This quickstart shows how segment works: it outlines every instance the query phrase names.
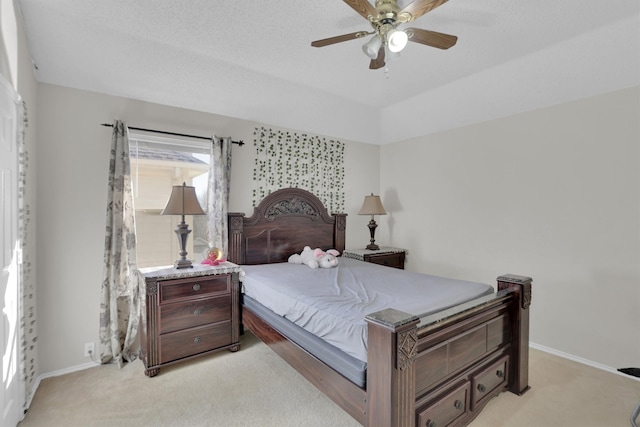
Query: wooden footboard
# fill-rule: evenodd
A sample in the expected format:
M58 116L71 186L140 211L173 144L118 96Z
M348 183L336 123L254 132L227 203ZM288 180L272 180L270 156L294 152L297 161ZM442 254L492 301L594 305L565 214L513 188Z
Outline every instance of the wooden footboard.
M531 291L531 278L507 275L497 279L499 292L421 319L395 310L385 310L366 317L369 324L367 389L368 409L366 426L438 426L465 425L472 421L491 398L506 390L522 395L528 388L528 313Z
M531 278L508 275L498 278L499 292L422 319L393 309L384 310L367 316L368 325L368 364L366 389L360 388L272 328L262 319L247 308L243 308L243 323L256 335L313 384L364 426L395 427L465 426L472 421L491 398L506 390L522 395L528 388L528 313L531 291Z

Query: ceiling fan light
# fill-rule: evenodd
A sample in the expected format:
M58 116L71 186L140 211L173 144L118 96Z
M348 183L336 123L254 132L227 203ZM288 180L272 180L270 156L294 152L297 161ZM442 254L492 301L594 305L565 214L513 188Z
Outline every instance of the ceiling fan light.
M374 35L368 42L364 44L362 48L365 54L372 59L377 58L379 50L382 45L382 41L378 35Z
M385 62L388 62L386 63L393 61L398 58L399 58L401 54L398 52L394 52L390 51L388 46L386 46L385 49Z
M405 31L392 29L387 34L387 43L388 47L391 52L399 52L403 50L406 45L408 41L408 36Z

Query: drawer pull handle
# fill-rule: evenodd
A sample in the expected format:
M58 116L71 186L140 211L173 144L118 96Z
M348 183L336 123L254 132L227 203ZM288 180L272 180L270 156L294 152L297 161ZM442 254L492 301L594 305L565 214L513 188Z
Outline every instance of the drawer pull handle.
M477 389L482 393L484 393L486 390L486 388L484 384L478 384L478 385Z
M456 400L454 404L454 407L459 410L462 410L464 406L462 401L460 400Z
M196 284L198 283L194 284L192 288L193 288L194 291L199 291L200 289L200 284Z
M199 337L195 337L194 342L195 343L197 344L201 342L201 338Z
M194 315L197 316L199 316L202 312L202 310L201 309L197 309L194 311Z
M504 371L500 370L497 370L496 374L498 378L504 378L505 374L504 376Z
M428 421L426 426L429 427L437 427L437 425L435 421L434 420L430 420Z

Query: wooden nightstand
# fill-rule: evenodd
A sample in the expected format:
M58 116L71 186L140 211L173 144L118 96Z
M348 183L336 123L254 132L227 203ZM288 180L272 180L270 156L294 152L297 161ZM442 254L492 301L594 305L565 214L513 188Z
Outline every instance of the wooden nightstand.
M405 256L407 251L404 249L388 247L381 247L377 250L357 249L348 249L343 252L342 256L350 258L358 259L362 261L374 263L395 268L404 269Z
M191 268L179 269L171 267L157 267L138 269L144 289L144 302L141 313L140 335L141 345L140 357L144 363L146 375L152 377L158 374L161 367L225 349L236 351L240 349L239 336L239 319L240 315L239 296L239 266L228 261L217 266L195 265Z

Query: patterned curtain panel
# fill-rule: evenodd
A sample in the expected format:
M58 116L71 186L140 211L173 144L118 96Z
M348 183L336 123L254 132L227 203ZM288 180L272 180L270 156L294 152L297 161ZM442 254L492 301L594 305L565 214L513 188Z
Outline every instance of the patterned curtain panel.
M222 138L213 137L211 149L211 158L207 198L207 207L209 231L209 235L208 242L210 247L216 247L222 250L225 257L228 255L228 226L227 219L231 165L231 149L232 141L230 137Z
M29 204L27 191L33 191L35 187L28 181L29 171L29 158L26 141L26 133L28 126L28 118L26 102L21 103L18 138L19 179L18 184L18 224L22 254L21 273L19 277L21 281L19 285L22 299L22 304L20 324L21 345L20 354L22 358L21 365L26 385L24 405L31 401L38 372L37 336L37 322L35 282L32 272L32 258L31 253L35 251L33 235L33 227L31 223L31 208Z
M130 167L128 129L125 123L116 120L113 129L108 184L108 200L107 207L103 281L101 291L100 324L100 356L102 364L115 360L121 368L125 361L133 361L137 356L139 345L136 341L139 323L140 311L139 286L137 274L135 223Z

